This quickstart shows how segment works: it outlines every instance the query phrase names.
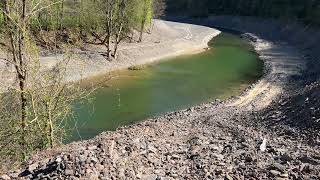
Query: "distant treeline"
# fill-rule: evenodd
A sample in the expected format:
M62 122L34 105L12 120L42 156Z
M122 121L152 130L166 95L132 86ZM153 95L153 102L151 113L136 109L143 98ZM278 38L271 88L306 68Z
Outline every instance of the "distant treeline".
M196 17L201 17L211 15L235 15L250 16L269 17L291 19L300 20L308 24L320 25L320 0L167 0L167 14L176 15L186 15Z

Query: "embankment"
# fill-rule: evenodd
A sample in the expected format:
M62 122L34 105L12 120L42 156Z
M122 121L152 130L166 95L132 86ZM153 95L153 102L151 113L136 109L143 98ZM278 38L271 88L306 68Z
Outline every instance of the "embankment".
M260 33L258 26L262 29L267 29L271 26L259 20L251 20L253 24L251 30L245 29L246 20L239 18L239 27L226 19L219 23L215 20L200 20L201 23L207 23L211 26L221 26L255 34L252 42L257 52L266 65L266 73L263 78L240 96L231 98L223 102L217 101L201 105L184 110L149 119L143 122L119 129L114 132L106 132L90 140L69 144L60 148L40 153L33 158L27 168L11 174L9 176L18 176L22 171L27 178L54 178L58 177L74 179L83 178L93 179L97 178L106 179L244 179L316 179L320 176L320 158L319 145L315 139L313 145L305 141L304 131L292 126L281 126L282 130L276 127L290 117L283 116L281 108L279 111L269 110L267 116L263 111L287 101L296 90L302 89L306 72L304 66L313 62L306 59L306 52L299 47L293 45L288 41L276 37L280 31L274 30L272 34L273 38L269 38ZM295 105L296 104L283 104L284 110Z

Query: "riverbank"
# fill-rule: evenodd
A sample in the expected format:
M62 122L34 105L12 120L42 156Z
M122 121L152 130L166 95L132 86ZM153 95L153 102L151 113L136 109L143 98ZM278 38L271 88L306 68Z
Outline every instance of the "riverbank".
M76 49L68 60L69 61L66 68L66 81L71 82L108 73L113 71L155 62L164 60L181 55L198 53L205 50L208 46L208 42L214 37L220 34L220 31L209 27L159 20L154 20L151 33L145 33L142 43L132 42L124 42L120 44L117 59L112 61L107 61L103 55L106 49L103 45L93 45L87 44L81 49ZM14 69L3 62L0 62L0 74L2 75L0 78L0 91L14 83ZM56 54L41 52L40 61L43 69L52 68L55 64L67 59L61 54L56 55Z
M282 126L283 119L290 119L281 113L274 110L268 110L269 107L276 107L279 102L286 109L294 106L288 98L292 96L295 88L301 88L298 77L304 77L305 55L298 48L287 43L271 40L267 40L262 36L257 36L256 41L252 42L257 52L266 65L265 76L239 97L233 97L223 102L217 101L201 105L177 112L171 113L123 128L113 132L104 133L90 140L72 143L54 150L49 150L36 155L30 162L26 169L9 175L16 176L23 171L25 177L55 177L75 179L82 177L90 179L98 178L129 179L246 179L252 178L269 179L317 179L320 174L320 160L319 145L316 140L311 144L305 140L305 132L296 127L290 126ZM285 128L279 130L278 125ZM269 112L267 116L263 111Z

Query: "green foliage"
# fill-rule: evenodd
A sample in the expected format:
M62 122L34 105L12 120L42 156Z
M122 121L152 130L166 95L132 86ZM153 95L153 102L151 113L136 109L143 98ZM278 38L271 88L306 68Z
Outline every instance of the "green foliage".
M135 66L131 66L127 69L129 70L136 71L145 69L147 66L145 65L133 65Z
M174 14L183 15L187 15L195 17L203 16L207 16L212 14L217 15L236 15L249 16L272 17L277 18L296 19L304 21L306 23L310 23L320 25L319 21L320 17L320 0L167 0L167 13Z

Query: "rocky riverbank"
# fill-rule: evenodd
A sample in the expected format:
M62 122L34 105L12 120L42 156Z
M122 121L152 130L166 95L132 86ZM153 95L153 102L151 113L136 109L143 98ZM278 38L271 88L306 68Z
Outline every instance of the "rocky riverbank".
M265 76L239 97L233 97L223 102L217 101L201 105L177 112L171 113L126 127L120 128L114 132L105 132L93 139L87 141L75 142L56 149L37 154L24 169L1 176L5 179L15 178L36 179L174 179L276 179L280 180L291 179L319 179L320 175L319 128L319 87L316 83L303 88L305 73L305 63L309 66L312 61L308 61L305 54L298 48L282 41L268 40L253 31L247 31L254 34L247 35L266 66Z

